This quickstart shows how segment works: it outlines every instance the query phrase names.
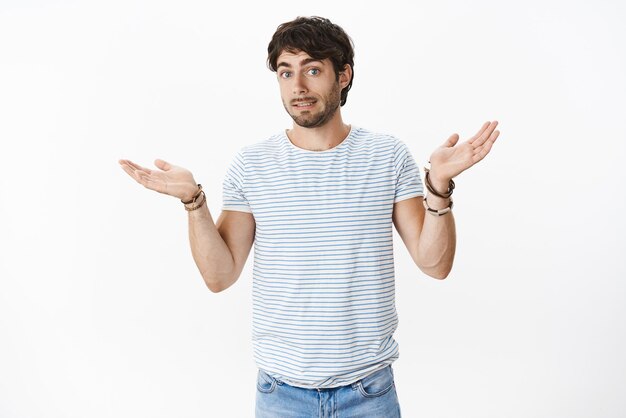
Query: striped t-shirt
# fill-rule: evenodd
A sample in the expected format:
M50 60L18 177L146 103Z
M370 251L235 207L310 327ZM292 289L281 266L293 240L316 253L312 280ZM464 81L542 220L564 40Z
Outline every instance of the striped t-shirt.
M395 287L392 224L393 203L424 194L418 167L404 142L389 135L375 133L353 126L348 136L336 147L322 151L310 151L295 146L284 132L240 149L230 164L223 182L223 210L252 212L256 223L253 275L253 316L252 341L256 366L270 375L290 385L306 388L330 388L350 384L392 363L399 357L398 344L392 337L398 323L395 305Z

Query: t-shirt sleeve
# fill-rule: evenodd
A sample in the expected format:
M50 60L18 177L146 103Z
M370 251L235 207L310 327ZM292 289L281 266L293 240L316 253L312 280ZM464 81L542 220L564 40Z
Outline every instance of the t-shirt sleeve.
M245 162L243 152L241 149L232 159L228 168L227 169L223 182L223 199L222 210L231 210L252 213L252 211L244 192L245 170Z
M396 178L396 183L394 203L411 198L420 196L424 196L423 187L419 169L408 148L403 141L398 140L395 150L394 159Z

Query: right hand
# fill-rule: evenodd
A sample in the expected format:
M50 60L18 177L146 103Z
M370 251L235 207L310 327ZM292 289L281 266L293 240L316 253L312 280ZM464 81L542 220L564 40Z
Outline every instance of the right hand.
M199 189L191 172L185 168L172 165L165 161L157 158L154 163L161 171L147 169L136 164L129 160L122 159L118 161L124 171L145 187L158 192L176 197L188 202Z

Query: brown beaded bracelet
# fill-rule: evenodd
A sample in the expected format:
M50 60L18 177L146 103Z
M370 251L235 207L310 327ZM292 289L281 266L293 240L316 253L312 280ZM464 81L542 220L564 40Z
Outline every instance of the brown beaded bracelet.
M186 211L192 211L197 209L201 207L206 201L206 197L205 193L201 190L200 189L200 194L203 196L202 201L198 204L190 208L186 206L184 206ZM195 197L194 200L190 203L195 203Z
M425 174L425 180L426 186L429 192L434 195L441 198L449 198L452 194L455 187L455 183L451 178L449 181L448 190L442 194L435 189L430 180L429 173L430 170L424 166Z
M189 204L195 202L196 199L200 194L202 190L202 186L201 184L197 184L199 189L198 190L194 195L191 200L187 201L183 201L181 198L181 202L184 204Z
M453 207L453 203L452 198L450 198L448 206L442 209L437 210L437 209L430 208L430 207L427 202L427 197L424 197L423 202L423 204L427 212L432 215L437 216L441 216L451 212L451 211Z

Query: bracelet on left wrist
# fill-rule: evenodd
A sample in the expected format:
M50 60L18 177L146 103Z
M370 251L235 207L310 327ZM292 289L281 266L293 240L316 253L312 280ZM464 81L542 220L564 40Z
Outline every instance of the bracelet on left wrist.
M449 198L449 204L447 207L440 209L434 209L429 206L427 201L427 197L424 197L423 202L423 204L427 212L432 215L437 216L441 216L451 212L451 211L453 207L453 202L452 198Z
M438 197L443 198L449 198L452 194L455 187L454 181L451 178L448 182L448 186L446 192L439 192L432 183L430 176L430 169L424 166L425 174L425 179L426 187L430 193Z

